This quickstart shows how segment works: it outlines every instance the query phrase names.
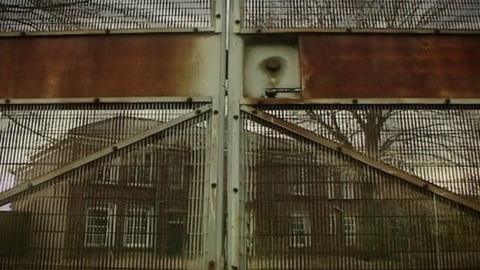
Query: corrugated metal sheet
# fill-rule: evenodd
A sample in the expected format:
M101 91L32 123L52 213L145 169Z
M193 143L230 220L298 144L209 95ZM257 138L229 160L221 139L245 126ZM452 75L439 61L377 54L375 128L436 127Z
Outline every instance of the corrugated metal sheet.
M13 213L3 216L0 232L8 229L26 237L10 240L9 245L15 252L0 253L0 269L202 269L205 252L205 220L208 214L204 209L205 196L204 191L209 165L207 155L210 127L210 114L203 114L130 145L15 196L1 209ZM81 158L89 153L130 137L192 110L197 105L167 104L114 104L103 106L78 105L52 106L46 105L32 106L13 106L6 110L2 108L0 123L1 138L0 193L65 164ZM25 218L19 219L15 213L22 213Z
M245 0L243 4L243 26L247 29L333 29L341 28L362 29L433 29L456 30L480 30L480 3L476 1L460 0L461 1L441 0L341 0L291 0L287 1L281 0Z
M479 240L480 216L478 212L467 209L451 201L359 162L339 151L325 147L280 127L261 120L250 114L243 114L242 156L243 160L242 198L244 213L241 237L243 244L241 251L246 257L246 269L476 269L480 263ZM447 155L455 154L471 156L465 149L472 146L477 153L476 139L469 136L475 132L479 117L460 116L456 110L446 110L445 123L431 122L425 118L427 114L439 116L442 112L434 108L403 108L394 112L382 107L372 111L386 114L390 111L397 125L388 124L389 128L380 132L383 138L397 138L397 144L393 144L389 151L406 157L398 159L406 163L400 168L410 171L430 167L434 173L426 173L429 179L443 180L445 184L454 188L461 186L465 190L474 191L468 180L468 167L476 171L478 158L471 157L471 162L463 162L450 166L439 166L438 157L431 157L431 153L443 155L442 147L454 146ZM298 108L290 110L277 108L263 108L273 115L309 128L321 136L332 138L334 131L342 132L357 147L365 151L364 138L373 136L362 131L352 112L359 112L360 118L365 119L367 108L344 108L330 107ZM463 128L448 127L444 124L455 125L457 120L463 122ZM444 145L445 141L456 140L460 135L463 139ZM466 147L464 141L469 141L471 145ZM415 164L410 162L412 158L417 159ZM478 179L474 180L478 188ZM399 133L404 135L395 137Z
M0 32L20 32L53 31L98 30L119 30L165 28L179 29L184 28L206 28L211 26L212 13L210 0L190 0L186 1L176 0L153 1L145 0L138 1L126 0L117 1L113 0L96 0L78 1L72 0L52 1L30 0L0 0Z

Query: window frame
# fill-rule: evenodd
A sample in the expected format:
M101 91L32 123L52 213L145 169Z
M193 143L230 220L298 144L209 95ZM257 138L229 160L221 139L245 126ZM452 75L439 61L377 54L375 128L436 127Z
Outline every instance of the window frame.
M354 184L351 182L343 182L342 185L342 199L349 200L351 200L355 199L355 184Z
M343 225L345 240L345 246L350 247L355 246L356 244L356 238L357 224L356 217L344 217L343 220Z
M295 213L289 216L288 231L289 229L289 246L293 248L304 248L311 247L311 225L310 216L306 213ZM298 230L294 227L299 224L295 224L293 223L301 219L301 223L302 229ZM297 234L298 231L302 232L301 234ZM303 240L299 241L300 238L303 238Z
M135 162L134 166L129 166L128 176L127 183L128 186L137 187L153 187L153 164L154 154L151 152L144 152L140 153L134 153L133 158ZM148 179L149 179L148 183L140 183L138 180L140 177L141 172L145 170L148 172ZM150 160L148 164L145 161L147 156L150 156ZM140 160L138 159L140 156ZM133 175L132 173L133 170Z
M154 217L155 209L153 205L147 205L127 204L125 207L124 228L123 237L123 246L127 248L138 249L146 249L153 248L154 240L154 234L155 222ZM147 212L145 243L141 244L136 243L135 239L139 239L141 235L137 232L134 231L132 232L129 231L129 220L133 219L134 228L138 229L139 227L135 225L139 223L138 219L142 218L144 217L137 214L137 213L148 208ZM129 237L133 237L134 243L129 243ZM132 210L136 212L132 215L129 211Z
M121 157L116 157L106 162L99 164L92 182L93 184L104 185L116 185L119 183L120 171ZM106 178L107 174L110 177ZM114 175L113 177L111 176Z
M111 203L104 203L100 204L91 204L86 206L85 222L84 243L84 247L91 248L107 248L115 246L115 232L116 216L116 212L117 208L115 204ZM89 234L95 235L95 233L89 233L89 228L93 225L89 225L90 218L92 217L88 212L92 210L97 211L107 211L107 216L106 214L107 221L105 233L105 240L103 244L98 244L93 241L89 243ZM94 239L94 237L91 238Z

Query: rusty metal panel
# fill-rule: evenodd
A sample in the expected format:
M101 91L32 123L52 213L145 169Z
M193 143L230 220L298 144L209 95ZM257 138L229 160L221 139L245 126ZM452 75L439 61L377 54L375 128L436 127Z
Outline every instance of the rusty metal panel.
M243 15L243 28L265 31L283 29L303 30L328 29L386 29L391 31L397 29L433 29L460 30L480 30L480 5L477 1L459 0L455 1L445 0L397 0L393 1L377 0L357 0L353 1L343 0L297 0L293 1L273 0L243 0L241 4Z
M480 93L480 37L475 36L393 35L346 35L333 34L329 35L301 35L300 40L300 51L303 92L303 98L477 98Z
M131 104L4 105L0 107L0 195L21 184L33 183L38 175L43 175L105 147L127 140L153 128L173 122L181 116L192 112L192 117L92 161L9 198L7 205L0 205L0 210L11 214L3 214L0 224L1 233L7 232L6 228L16 228L15 233L25 235L17 239L22 250L0 255L0 269L205 269L207 230L205 221L211 214L210 202L204 190L208 185L210 163L208 151L210 147L211 113L197 113L201 104L171 103L137 103ZM15 212L25 213L28 219L24 221L19 219Z
M71 0L54 1L0 0L0 32L74 31L85 30L107 30L158 29L171 28L175 29L194 28L205 28L211 26L212 18L212 5L210 0L178 1L180 0L153 1L143 0L139 1L125 0L118 1L106 0L75 1Z
M219 80L220 73L216 68L220 61L218 51L221 45L218 36L175 34L168 35L91 36L6 38L0 39L0 57L2 64L0 68L0 96L14 98L49 97L59 98L64 97L139 96L205 96L216 94L215 86ZM213 67L205 70L206 66Z
M242 161L241 198L244 211L241 227L242 251L245 256L247 269L459 269L477 269L480 261L478 230L480 222L479 211L472 211L450 200L359 162L336 149L331 149L265 119L252 112L242 114ZM435 162L422 155L424 149L438 151L440 143L450 138L441 135L444 128L437 124L431 124L414 116L423 115L432 108L396 108L404 111L390 119L399 123L390 127L390 131L404 130L407 136L416 130L415 135L423 136L426 129L437 133L428 139L439 144L433 147L423 140L416 145L418 165L433 168L431 176L448 180L458 174L448 166L437 171ZM330 125L334 128L352 129L352 133L344 132L345 137L371 137L377 134L359 134L353 125L356 119L338 118L336 123L330 123L330 113L335 107L297 107L256 108L268 111L281 118L305 126L311 125L311 129L322 134L327 133L325 125ZM479 192L470 185L468 178L464 183L446 183L452 188L462 186L458 191ZM302 111L311 109L328 123L322 123L316 118L302 117ZM463 115L464 130L477 129L475 121L467 121L469 116ZM448 125L455 125L458 119L446 118L444 122ZM461 170L470 165L458 164L459 175L468 175ZM338 116L348 116L350 107L338 112ZM393 146L393 151L401 155L404 148ZM451 150L463 156L463 149L459 148ZM459 117L456 111L443 107L447 111ZM476 145L476 140L465 137L472 145ZM472 157L475 168L479 159ZM386 138L394 134L380 133ZM402 143L404 138L398 137L398 142ZM418 124L424 127L417 130Z

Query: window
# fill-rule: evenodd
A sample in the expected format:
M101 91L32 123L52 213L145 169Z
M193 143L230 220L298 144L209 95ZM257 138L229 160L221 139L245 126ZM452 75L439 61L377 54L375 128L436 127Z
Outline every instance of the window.
M299 177L292 177L291 181L294 181L289 183L289 193L295 195L305 196L306 194L306 189L307 175L305 167L301 167L299 173L300 173Z
M329 234L334 235L337 233L337 218L335 214L331 214L328 216L329 226Z
M93 178L93 183L98 184L107 184L114 185L118 183L119 175L120 161L120 157L117 157L110 161L111 162L107 162L100 164L97 168L97 173L94 179Z
M132 163L129 170L129 175L128 184L132 186L148 187L152 187L153 163L153 155L150 153L144 153L133 156L131 159Z
M335 193L336 186L334 182L327 182L327 193L328 199L335 199L335 195L336 191Z
M348 246L353 246L355 245L356 231L356 222L355 217L345 217L344 220L344 227L345 241L345 245Z
M354 184L350 183L343 183L342 189L343 188L342 192L343 196L342 198L345 199L354 199L355 197L355 193Z
M130 205L126 207L125 224L124 246L132 248L149 248L153 246L153 206L146 206Z
M115 210L115 205L111 204L104 204L102 205L96 205L87 207L86 218L85 243L84 243L86 247L109 247L113 246L114 238Z
M355 185L352 183L347 183L343 182L343 183L327 182L327 195L328 199L355 199Z
M290 233L290 247L309 247L311 244L310 218L305 214L295 214L290 217L289 231Z

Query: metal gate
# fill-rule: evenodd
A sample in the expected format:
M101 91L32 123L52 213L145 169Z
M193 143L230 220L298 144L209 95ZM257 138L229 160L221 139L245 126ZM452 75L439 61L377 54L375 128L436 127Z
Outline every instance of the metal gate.
M278 0L218 1L206 0L123 1L100 0L74 1L0 1L0 269L368 269L414 269L451 270L477 269L480 264L480 108L478 99L480 60L480 5L474 1Z
M209 100L187 103L167 101L152 102L96 104L21 104L1 105L1 172L2 176L0 202L4 211L2 215L2 269L202 269L209 250L207 236L215 225L215 174L212 158L216 154L212 146L212 109Z
M240 199L242 216L240 253L245 257L245 268L252 269L475 269L480 263L477 234L479 226L478 160L479 106L328 105L277 106L243 107L242 112L241 168Z

